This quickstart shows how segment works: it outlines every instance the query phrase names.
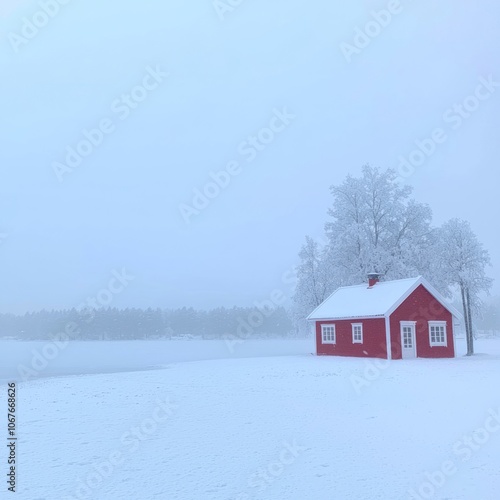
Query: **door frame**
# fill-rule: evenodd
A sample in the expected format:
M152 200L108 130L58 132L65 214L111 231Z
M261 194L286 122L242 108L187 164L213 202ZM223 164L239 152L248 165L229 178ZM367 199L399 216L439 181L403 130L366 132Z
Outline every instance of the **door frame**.
M413 359L417 358L416 332L416 321L400 321L400 333L401 351L401 355L402 359ZM413 346L413 355L409 356L403 354L404 350L403 347L404 344L403 339L403 332L405 327L410 327L412 332Z

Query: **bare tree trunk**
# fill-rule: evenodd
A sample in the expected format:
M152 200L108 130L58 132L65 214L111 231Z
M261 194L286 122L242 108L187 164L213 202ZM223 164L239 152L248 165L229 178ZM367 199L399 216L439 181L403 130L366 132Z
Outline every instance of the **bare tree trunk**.
M466 296L465 289L463 285L460 286L461 289L462 303L464 315L465 329L466 333L467 349L467 356L473 355L472 354L472 347L470 341L469 329L468 310Z
M472 321L472 315L470 297L470 293L468 288L467 287L466 292L467 307L468 313L469 330L470 340L470 355L474 355L474 339Z

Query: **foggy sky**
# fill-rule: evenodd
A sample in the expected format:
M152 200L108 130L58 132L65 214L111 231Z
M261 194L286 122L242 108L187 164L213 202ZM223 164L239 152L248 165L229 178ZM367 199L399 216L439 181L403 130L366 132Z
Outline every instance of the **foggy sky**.
M500 255L497 232L500 89L490 82L500 82L500 5L493 0L404 1L366 1L362 2L277 0L247 0L219 16L211 0L124 2L73 1L54 7L44 27L27 28L25 19L43 24L45 17L38 2L7 0L0 10L0 117L2 181L0 185L0 312L23 312L31 309L74 307L112 287L110 306L214 308L269 300L275 288L288 297L292 290L290 274L305 236L321 237L331 199L328 186L341 182L348 173L359 175L363 164L395 168L416 149L415 141L427 139L438 129L439 144L412 175L401 179L414 187L417 200L432 205L435 225L454 217L467 219L492 256L491 277L500 278ZM373 12L390 7L398 11L365 46L346 56L346 48L367 24L375 31ZM75 149L88 132L100 126L105 131L80 164L61 173L69 148ZM217 176L220 183L230 183L202 209L191 211L196 189L204 191L214 172L231 171ZM461 113L455 104L475 106L474 95L485 80L491 91L481 88L476 110ZM124 271L134 278L124 286L113 275Z

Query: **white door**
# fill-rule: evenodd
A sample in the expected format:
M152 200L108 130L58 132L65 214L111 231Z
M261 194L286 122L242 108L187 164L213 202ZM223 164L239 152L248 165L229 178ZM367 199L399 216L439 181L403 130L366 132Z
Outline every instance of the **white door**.
M403 359L407 359L416 358L416 353L415 330L415 324L411 323L401 323L401 335L402 357Z

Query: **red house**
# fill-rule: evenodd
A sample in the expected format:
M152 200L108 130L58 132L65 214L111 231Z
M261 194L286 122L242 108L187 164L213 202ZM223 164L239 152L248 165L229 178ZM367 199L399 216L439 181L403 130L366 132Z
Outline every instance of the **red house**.
M318 355L325 355L384 358L388 359L425 358L450 358L455 357L454 326L461 321L461 314L448 304L439 292L422 277L383 282L379 282L379 274L369 274L368 284L339 288L310 314L307 319L314 322L316 337L316 351Z

